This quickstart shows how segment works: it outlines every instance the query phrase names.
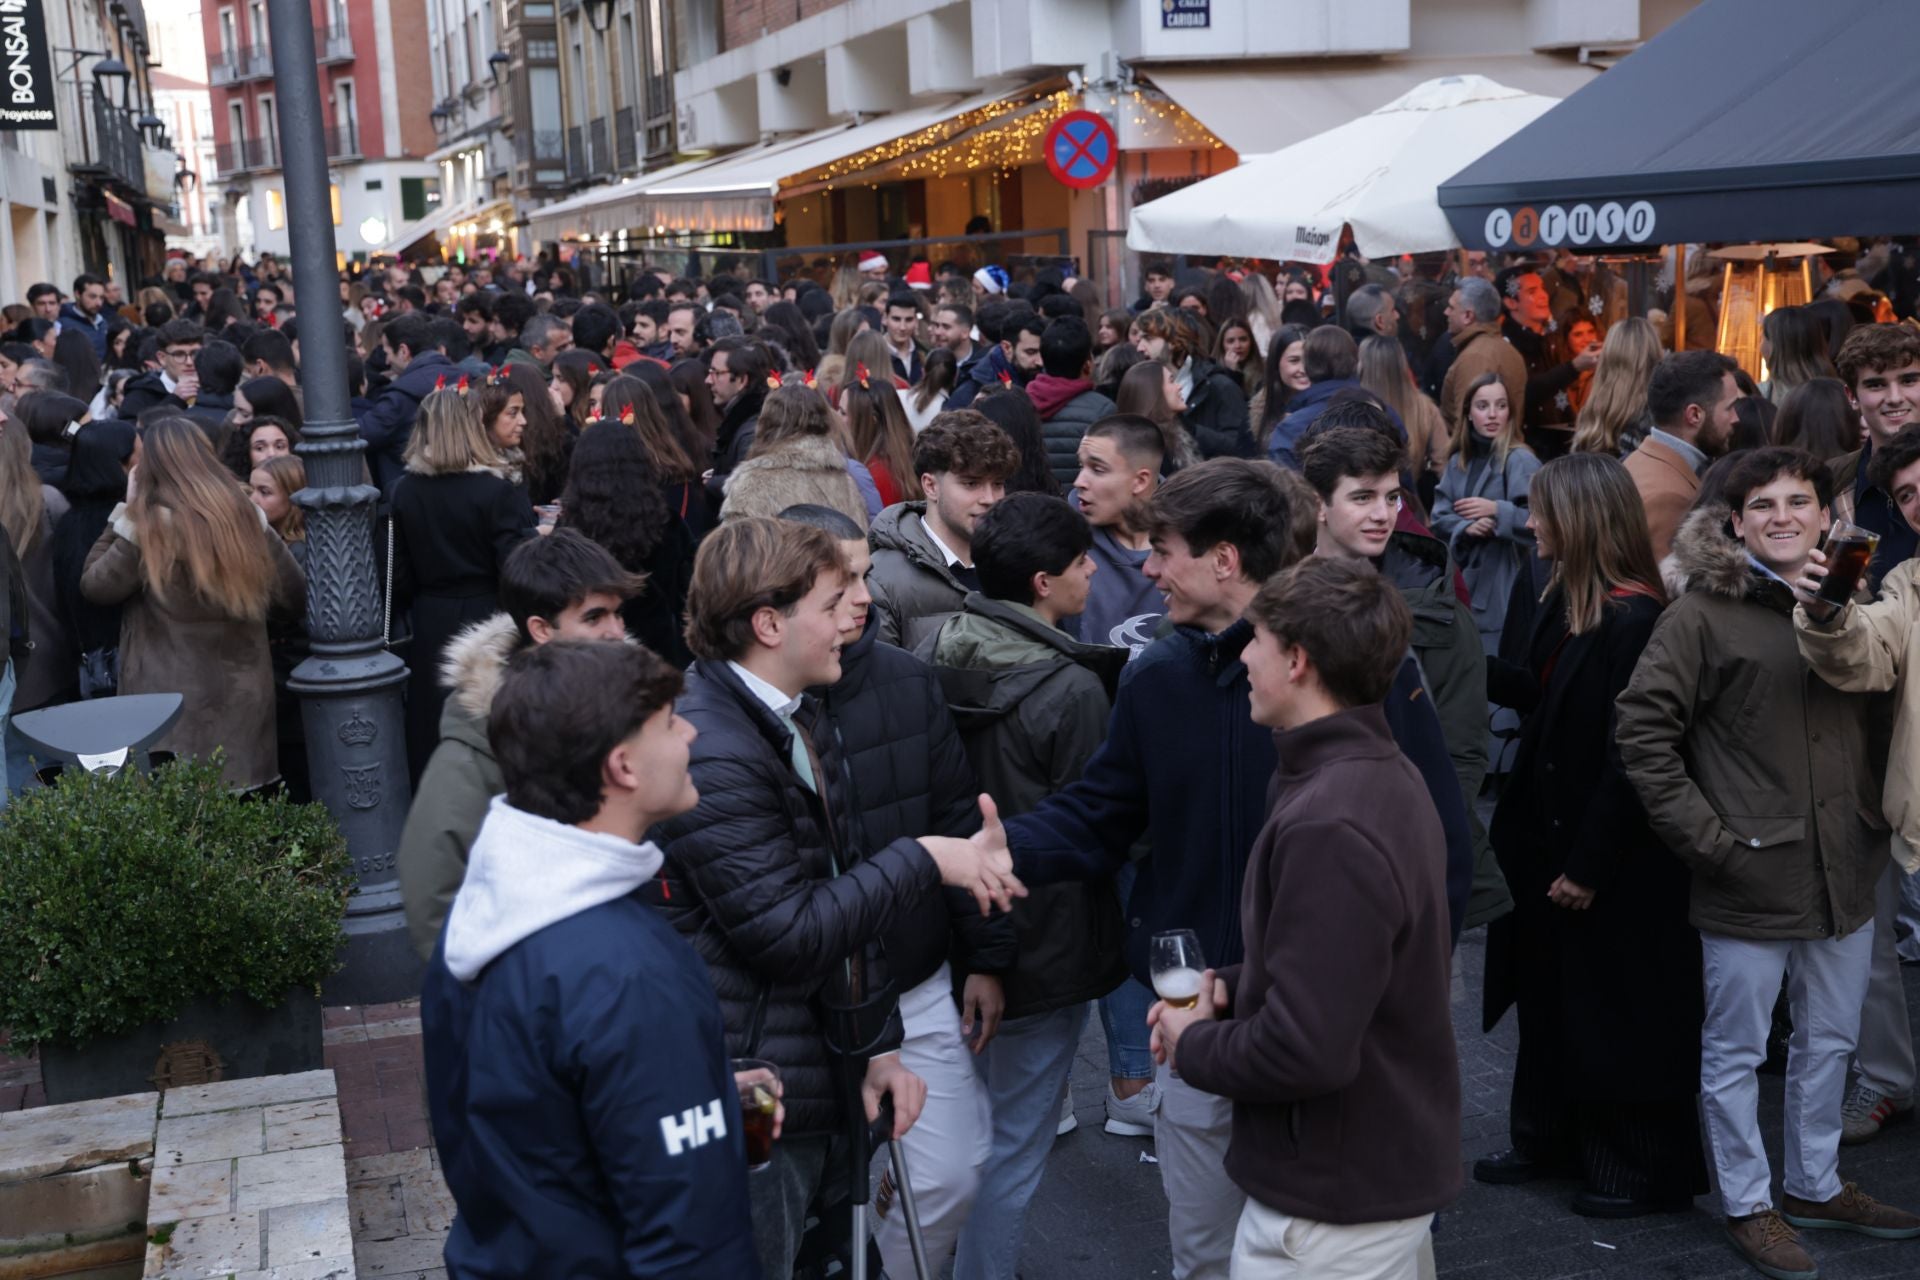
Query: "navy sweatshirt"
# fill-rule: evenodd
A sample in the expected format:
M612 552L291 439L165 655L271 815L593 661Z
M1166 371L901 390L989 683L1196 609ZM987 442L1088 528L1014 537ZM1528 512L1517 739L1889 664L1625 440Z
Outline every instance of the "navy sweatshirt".
M1196 931L1208 966L1218 968L1244 959L1239 907L1248 854L1265 821L1277 760L1272 730L1253 722L1243 652L1253 628L1243 619L1216 636L1183 626L1158 640L1124 668L1106 739L1078 779L1034 810L1005 822L1019 877L1035 884L1106 876L1125 864L1129 849L1142 834L1150 837L1151 854L1140 862L1125 912L1129 933L1125 952L1133 976L1150 986L1149 939L1156 932L1184 928ZM1464 804L1435 712L1411 655L1402 665L1384 708L1394 738L1425 781L1446 838L1449 932L1456 940L1471 888L1473 849Z

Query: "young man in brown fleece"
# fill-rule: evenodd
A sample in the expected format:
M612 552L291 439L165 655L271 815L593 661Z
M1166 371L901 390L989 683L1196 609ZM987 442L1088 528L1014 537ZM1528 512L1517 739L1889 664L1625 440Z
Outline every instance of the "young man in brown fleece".
M1449 1008L1449 935L1445 837L1427 787L1392 738L1381 706L1409 643L1412 619L1396 588L1365 566L1316 556L1266 583L1246 611L1256 630L1245 652L1254 721L1276 729L1278 798L1248 861L1241 906L1246 961L1206 976L1197 1007L1183 1011L1158 1002L1149 1013L1155 1053L1191 1086L1234 1101L1226 1171L1247 1194L1232 1254L1233 1276L1400 1279L1432 1274L1427 1242L1432 1215L1458 1192L1460 1094Z

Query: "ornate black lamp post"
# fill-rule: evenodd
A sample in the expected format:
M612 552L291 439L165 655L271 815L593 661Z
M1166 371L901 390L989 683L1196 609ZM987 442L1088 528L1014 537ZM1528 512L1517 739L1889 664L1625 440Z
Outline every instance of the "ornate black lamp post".
M338 277L312 15L308 0L268 0L293 278L302 307L301 372L307 418L298 452L306 464L308 486L293 497L306 513L308 545L308 624L312 654L295 669L288 686L301 696L314 797L328 806L346 836L360 879L347 911L345 966L326 986L328 1003L380 1003L418 995L421 967L404 926L394 854L411 798L400 692L407 668L384 647L382 590L374 553L376 489L367 479L362 443L349 410L346 347L338 296Z

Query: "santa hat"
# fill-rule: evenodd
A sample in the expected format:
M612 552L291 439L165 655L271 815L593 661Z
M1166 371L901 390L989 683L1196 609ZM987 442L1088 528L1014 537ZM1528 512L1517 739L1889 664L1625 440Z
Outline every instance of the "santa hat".
M988 295L997 295L1005 293L1009 283L1008 273L1001 266L989 264L980 268L974 274L973 279Z
M923 261L910 265L905 276L905 281L908 286L917 290L930 290L933 286L931 266Z
M862 255L858 261L858 268L862 273L885 271L889 268L890 264L883 254L876 252L869 252Z

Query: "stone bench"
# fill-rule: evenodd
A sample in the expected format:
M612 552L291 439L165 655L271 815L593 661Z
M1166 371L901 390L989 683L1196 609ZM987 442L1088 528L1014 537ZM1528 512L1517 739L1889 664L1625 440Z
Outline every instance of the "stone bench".
M156 1278L230 1276L238 1280L354 1280L355 1272L343 1146L333 1072L323 1071L247 1079L22 1111L0 1119L0 1278L47 1276L131 1260L129 1275Z

